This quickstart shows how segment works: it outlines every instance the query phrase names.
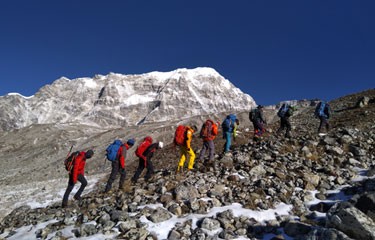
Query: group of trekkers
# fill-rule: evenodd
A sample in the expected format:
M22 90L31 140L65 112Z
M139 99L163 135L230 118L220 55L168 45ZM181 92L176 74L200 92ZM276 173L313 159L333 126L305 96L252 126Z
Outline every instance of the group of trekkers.
M277 113L277 115L280 119L280 125L275 134L280 135L285 131L284 135L287 139L291 137L291 132L292 126L291 128L290 118L297 109L296 106L292 106L291 104L286 103L282 104ZM266 131L265 125L267 125L264 115L263 111L264 107L262 105L258 105L258 106L250 111L249 116L250 121L253 123L254 131L254 140L259 140L260 138ZM321 101L315 106L314 116L320 120L320 123L318 129L318 134L324 134L324 128L328 133L329 129L329 124L328 119L330 118L331 112L330 106L327 102Z
M68 206L68 198L75 184L79 181L82 184L72 199L79 201L82 193L87 184L87 181L84 176L84 171L86 160L92 157L94 153L93 149L88 151L76 152L69 155L65 161L65 165L66 169L69 173L69 180L67 188L63 198L62 207ZM118 174L120 174L119 189L123 188L126 176L125 164L128 150L135 145L136 139L130 138L124 144L121 140L116 140L106 148L106 158L112 162L112 169L104 190L104 194L110 192L113 184ZM180 125L176 128L174 136L174 144L180 148L180 159L176 170L176 174L183 172L185 161L189 159L187 167L188 172L194 169L194 164L196 156L191 145L194 133L198 131L197 125L188 126ZM144 169L148 169L144 177L146 182L151 178L154 172L154 167L151 160L155 151L159 149L163 148L163 142L153 142L152 137L146 136L136 149L135 154L139 159L138 167L131 179L131 183L135 184ZM203 144L198 158L200 162L204 161L206 152L208 152L208 160L204 162L206 166L214 166L215 148L214 140L217 136L220 122L208 119L203 123L198 136L202 138ZM237 129L240 124L236 114L228 114L221 124L223 135L225 142L223 149L223 154L230 153L231 139L235 140L237 136ZM254 140L256 141L260 139L264 132L266 132L265 126L267 123L263 111L263 106L259 105L249 112L249 118L254 127ZM279 135L286 129L285 136L289 139L291 130L290 118L297 107L285 103L279 109L277 114L280 119L280 126L276 133ZM324 126L328 132L329 128L328 120L330 116L330 108L328 103L320 102L316 107L315 112L315 116L320 119L318 131L319 133Z

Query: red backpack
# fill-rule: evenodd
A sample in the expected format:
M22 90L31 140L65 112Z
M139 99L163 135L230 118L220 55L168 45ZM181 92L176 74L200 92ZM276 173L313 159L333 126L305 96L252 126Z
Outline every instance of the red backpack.
M213 126L214 124L212 120L208 119L202 126L200 133L200 137L203 138L208 138L212 137L213 133Z
M186 138L186 133L187 127L182 125L178 125L178 126L175 132L174 141L175 144L181 146L185 144Z
M144 141L138 146L135 152L135 155L138 157L142 157L145 150L151 145L153 140L152 139L150 136L146 136L148 137L145 137Z

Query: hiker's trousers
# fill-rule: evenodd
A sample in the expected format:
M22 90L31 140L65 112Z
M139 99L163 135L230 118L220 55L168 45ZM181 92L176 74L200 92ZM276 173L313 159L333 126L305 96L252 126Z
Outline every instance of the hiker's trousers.
M141 158L139 158L139 162L138 167L132 179L133 182L137 182L138 179L145 167L147 168L147 172L145 176L144 175L145 180L148 180L154 172L153 164L151 160L151 158L144 160Z
M126 172L125 169L121 168L119 160L116 160L112 162L112 170L106 186L105 191L106 192L108 192L112 187L112 185L115 180L118 173L120 173L119 189L121 189L122 188L125 181L126 176Z
M205 154L208 149L209 153L209 159L210 161L214 160L215 148L215 146L213 140L208 140L210 141L203 141L203 146L200 152L199 159L201 161L203 161L204 157Z
M194 152L192 148L188 149L187 147L183 146L181 146L180 149L180 159L178 169L184 168L183 167L186 159L189 158L188 168L189 170L193 169L195 158L196 157Z
M66 190L64 195L62 204L63 206L67 206L69 196L75 185L75 183L73 183L73 179L72 175L70 175L67 189ZM77 179L81 184L80 188L79 189L74 196L75 200L79 200L84 189L87 185L87 181L83 175L81 174L80 173L77 177Z
M231 141L232 132L225 132L224 135L226 141L224 147L224 152L228 152L230 151Z

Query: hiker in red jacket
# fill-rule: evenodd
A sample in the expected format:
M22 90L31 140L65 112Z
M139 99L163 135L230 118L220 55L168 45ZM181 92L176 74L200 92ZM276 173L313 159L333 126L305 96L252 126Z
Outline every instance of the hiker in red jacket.
M63 198L62 207L67 207L68 203L68 199L70 194L73 189L75 184L76 184L78 180L81 184L80 188L74 196L74 200L79 200L81 199L81 195L83 191L87 184L87 181L84 176L84 172L85 168L86 160L92 157L94 153L93 150L88 150L87 152L81 151L75 159L73 163L73 167L69 173L69 179L68 186L66 190Z
M135 144L135 140L133 139L129 139L126 143L121 146L117 153L117 155L116 160L112 161L112 168L111 173L106 185L104 192L106 193L110 191L112 187L112 185L115 180L118 173L120 173L119 189L121 190L125 181L126 174L125 167L125 162L127 151L130 148Z
M156 149L160 149L163 148L163 142L155 142L157 143L150 144L142 154L140 155L139 160L139 164L137 169L132 179L131 180L133 184L135 184L145 167L147 168L147 171L144 177L145 181L148 181L151 177L154 172L154 169L153 164L151 160Z

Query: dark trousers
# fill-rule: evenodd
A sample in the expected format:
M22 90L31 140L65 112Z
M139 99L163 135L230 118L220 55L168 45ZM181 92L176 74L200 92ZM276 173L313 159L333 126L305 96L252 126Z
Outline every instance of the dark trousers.
M146 162L141 158L139 158L139 164L137 169L132 179L133 182L137 182L138 179L145 167L147 168L147 171L145 176L144 177L146 181L149 179L154 172L154 169L153 164L150 157L148 160L147 158Z
M253 121L252 124L253 122L254 132L254 136L260 136L264 133L264 129L263 124L259 121Z
M118 160L116 160L112 162L112 168L111 173L106 185L105 192L108 192L112 187L113 182L114 182L118 173L120 173L119 189L121 189L122 188L125 181L126 173L125 169L121 168L120 164Z
M288 117L281 117L280 120L280 126L278 130L277 129L277 134L280 134L285 128L286 130L285 137L290 137L291 125L290 121Z
M200 152L199 159L201 162L204 158L204 156L207 150L209 151L209 159L210 161L214 160L215 148L213 140L209 140L211 141L205 141L203 142L203 146Z
M319 127L318 129L318 133L321 132L322 128L325 127L327 132L328 130L329 132L329 126L328 119L326 117L322 116L319 117L320 121Z
M73 179L71 175L70 175L67 189L66 190L63 199L62 206L64 207L68 205L68 200L69 196L75 185L73 182ZM87 185L87 181L83 175L81 174L79 174L77 178L77 179L81 184L80 188L79 189L74 196L75 199L79 200L84 189Z

